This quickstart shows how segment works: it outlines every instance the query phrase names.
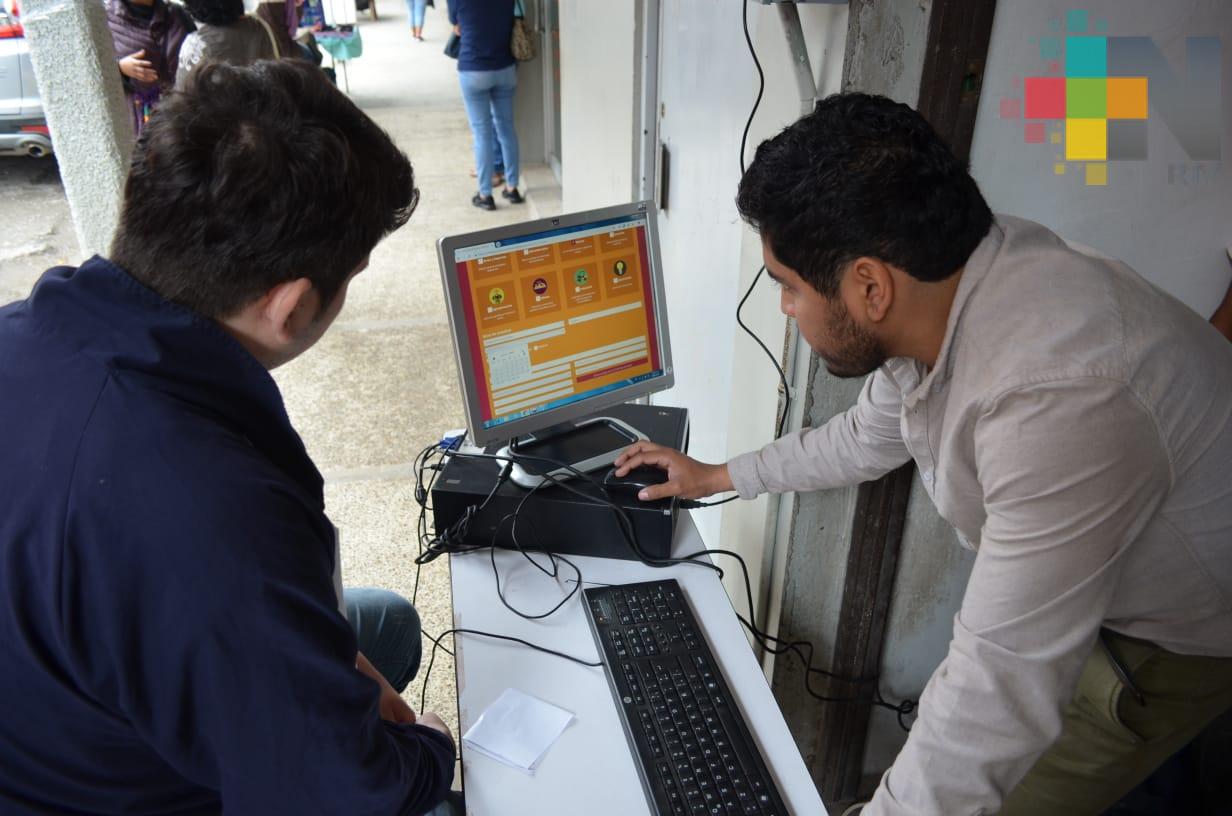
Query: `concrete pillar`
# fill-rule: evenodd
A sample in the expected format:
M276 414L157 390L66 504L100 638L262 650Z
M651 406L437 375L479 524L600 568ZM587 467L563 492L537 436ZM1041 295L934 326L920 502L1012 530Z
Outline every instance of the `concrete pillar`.
M123 189L134 141L103 3L96 0L25 0L22 5L22 21L31 50L31 57L83 258L95 254L107 254L119 218Z

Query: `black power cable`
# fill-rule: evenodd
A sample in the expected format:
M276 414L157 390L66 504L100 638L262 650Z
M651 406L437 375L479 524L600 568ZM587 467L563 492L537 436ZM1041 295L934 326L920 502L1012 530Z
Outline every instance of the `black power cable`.
M603 667L602 661L588 661L562 652L538 645L516 637L462 628L450 628L434 638L428 635L433 644L428 664L425 671L419 710L423 710L425 705L428 682L438 648L452 654L447 648L441 645L441 640L448 635L459 634L467 634L514 642L532 649L570 661L588 667Z
M736 321L739 326L765 353L778 373L783 394L783 402L782 413L777 422L775 439L783 435L791 404L791 393L784 370L776 357L754 331L745 324L742 317L742 310L766 269L763 264L759 269L739 303L736 312ZM742 13L742 24L744 36L749 53L757 70L759 81L757 96L747 119L741 139L739 161L741 177L746 173L745 157L748 137L753 120L763 98L765 87L765 75L753 45L748 25L748 0L741 0L743 8Z
M722 556L734 558L740 566L750 614L754 608L750 575L746 562L737 552L721 549L703 549L679 558L658 559L650 556L640 547L634 527L624 508L607 499L602 484L589 475L565 463L545 457L520 455L510 456L445 450L440 454L444 458L487 460L504 463L494 486L480 505L472 505L460 520L449 527L444 538L438 536L423 549L433 558L446 553L468 553L487 548L502 604L519 616L529 620L543 619L556 612L578 593L583 582L580 569L562 555L524 548L515 535L518 518L531 496L546 484L552 484L591 502L607 506L615 515L624 538L641 563L658 568L684 563L713 570L722 579L724 572L719 566L708 561L695 560L700 556ZM531 614L517 609L508 602L500 588L500 579L495 560L496 541L501 527L508 520L511 524L511 535L516 550L538 569L553 578L559 577L558 559L568 564L575 572L575 585L559 603L545 613ZM595 488L596 494L589 493L563 479L547 473L545 480L522 496L515 510L501 518L490 542L484 545L468 544L458 532L459 527L465 528L491 500L503 482L512 462L519 461L547 463L554 469L563 469L583 484ZM874 683L878 678L847 678L812 666L814 645L807 641L788 642L760 630L754 622L737 616L759 644L774 654L792 653L799 657L805 667L805 691L822 702L865 704L894 711L902 728L907 729L902 717L915 709L915 702L908 701L895 705L885 701L875 684L871 699L862 697L850 698L827 697L812 689L811 677L818 675L854 685ZM531 558L530 553L546 554L553 565L550 571ZM430 637L435 645L424 678L424 695L439 639ZM561 656L557 652L527 643L532 648ZM477 633L510 640L519 639L487 633ZM421 502L421 514L426 512L426 502Z
M899 725L905 732L910 730L903 718L916 710L918 701L907 699L896 705L885 701L878 686L873 685L873 700L829 698L812 689L810 682L812 675L816 674L853 684L873 683L878 678L849 679L812 667L814 645L807 641L788 642L761 632L751 622L740 618L755 639L769 652L775 655L791 652L799 658L805 667L805 690L811 696L823 702L866 703L894 711ZM776 427L776 438L782 437L792 401L790 388L783 368L776 357L742 319L742 310L766 269L763 264L759 269L737 307L736 320L741 329L753 339L770 360L779 376L783 397L783 408ZM753 120L763 98L765 86L765 75L751 38L748 22L748 1L742 0L742 28L747 48L758 74L758 91L744 128L741 140L739 162L742 178L746 170L745 159L749 134ZM749 597L749 608L752 615L752 595L750 587L746 587ZM806 656L803 650L805 646L809 650ZM745 568L746 583L749 575Z

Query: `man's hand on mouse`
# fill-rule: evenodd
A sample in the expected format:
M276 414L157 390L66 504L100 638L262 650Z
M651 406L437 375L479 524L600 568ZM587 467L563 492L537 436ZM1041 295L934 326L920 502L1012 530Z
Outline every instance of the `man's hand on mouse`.
M651 501L673 496L685 499L695 499L734 489L726 464L714 465L699 462L676 450L646 441L640 441L625 449L617 458L615 463L617 477L622 477L635 467L646 466L657 467L667 472L668 480L661 484L648 486L638 493L638 498L643 501Z

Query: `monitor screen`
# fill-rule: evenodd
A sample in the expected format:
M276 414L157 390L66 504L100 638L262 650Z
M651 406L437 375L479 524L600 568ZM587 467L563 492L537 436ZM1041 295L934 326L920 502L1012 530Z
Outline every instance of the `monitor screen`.
M451 299L451 315L473 435L493 439L517 423L521 434L537 424L518 421L542 416L541 426L558 421L552 417L571 407L569 419L584 414L599 399L621 392L627 400L630 388L645 394L670 385L664 322L660 310L662 286L655 273L653 211L626 207L631 212L590 220L562 217L494 231L502 234L477 242L442 240L442 263Z

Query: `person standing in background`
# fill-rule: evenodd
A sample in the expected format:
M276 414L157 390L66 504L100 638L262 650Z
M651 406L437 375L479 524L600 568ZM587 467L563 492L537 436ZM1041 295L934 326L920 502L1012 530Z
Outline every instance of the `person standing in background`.
M299 0L259 0L252 14L268 24L273 33L280 53L284 56L298 53L300 49L294 38L299 28Z
M492 185L494 187L504 183L505 178L503 157L501 156L500 144L494 129L493 131L493 156L494 162L493 166ZM470 178L477 178L477 172L473 167L469 173Z
M181 46L185 38L195 27L182 7L162 0L106 0L106 12L135 134L139 135L162 94L174 87Z
M247 65L262 59L277 59L289 55L281 52L274 32L267 22L258 17L245 14L243 0L184 0L187 10L199 28L186 37L180 50L179 63L175 84L177 90L183 89L195 69L208 62L219 62L235 65Z
M408 16L413 38L418 41L424 41L422 34L424 23L426 8L428 4L428 0L407 0Z
M517 85L516 61L510 49L514 14L514 0L449 0L449 18L461 40L458 67L463 97L472 133L479 190L471 199L474 206L490 211L497 209L491 190L494 162L493 129L505 164L505 186L501 196L513 204L524 203L519 190L519 149L514 124L514 97Z

